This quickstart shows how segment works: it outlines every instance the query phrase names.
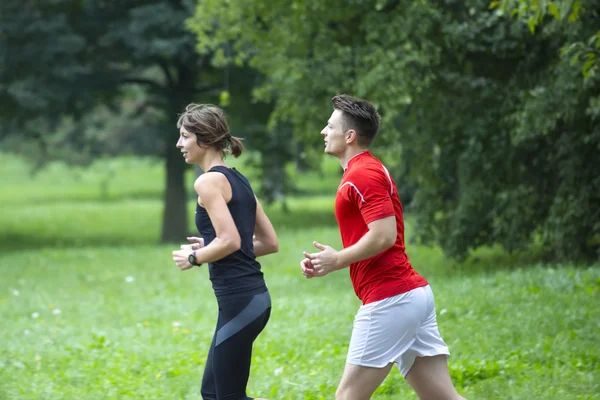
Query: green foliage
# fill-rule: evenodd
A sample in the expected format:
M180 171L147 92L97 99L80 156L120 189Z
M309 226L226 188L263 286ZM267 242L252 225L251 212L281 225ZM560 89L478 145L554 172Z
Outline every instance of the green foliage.
M555 19L550 25L563 25L567 23L582 25L598 18L597 3L593 1L571 1L567 2L519 0L502 0L490 2L490 8L498 7L505 12L510 12L510 16L515 16L521 20L526 22L531 32L535 33L536 28L541 25L549 14ZM600 30L591 25L591 36L575 35L569 37L561 50L561 57L570 57L571 64L580 67L584 78L586 79L594 77L600 67ZM590 35L590 32L581 31L577 33Z
M479 246L498 244L513 252L541 244L550 258L567 260L596 259L600 256L600 165L597 161L600 142L598 119L600 85L596 64L599 3L595 0L568 3L512 1L524 18L534 17L526 24L490 1L440 2L361 1L324 3L306 0L292 3L260 0L237 2L202 0L189 24L197 34L199 52L217 51L225 43L235 49L234 62L246 61L268 78L254 93L256 98L274 103L271 124L290 123L295 136L308 143L319 143L318 133L330 111L329 99L336 93L346 92L372 100L382 113L382 132L373 150L392 166L401 187L417 187L413 205L418 216L418 242L438 242L451 256L462 257ZM217 63L229 60L224 52L215 59Z
M55 0L51 2L22 2L7 0L1 6L2 26L0 36L0 53L4 62L0 66L0 138L3 148L27 154L40 169L46 161L58 159L74 164L88 164L98 157L120 153L164 156L166 169L165 202L161 240L169 240L185 233L185 211L186 188L182 177L187 167L175 145L179 133L175 126L177 115L190 102L221 103L224 107L235 106L238 115L244 113L244 120L233 121L232 130L241 128L243 137L255 132L245 132L245 126L264 127L269 107L252 108L248 100L255 72L242 68L216 68L208 61L213 54L200 55L195 52L195 36L186 29L184 21L192 15L196 3L189 0L131 0L112 2Z
M91 1L75 2L61 0L32 3L25 7L20 1L3 1L3 33L0 43L5 62L0 69L3 84L0 88L0 101L2 105L2 120L5 124L4 135L19 131L34 132L42 138L52 132L65 116L82 117L99 104L115 107L127 93L123 91L123 85L136 84L145 87L149 96L144 100L157 109L164 109L167 98L184 77L184 67L198 59L193 51L194 39L184 29L181 22L190 15L191 2L152 2L126 1L111 5ZM44 132L39 125L39 120L48 123Z
M166 160L167 180L161 240L166 241L184 233L186 221L185 208L186 189L183 185L183 177L186 166L175 146L178 135L174 120L183 107L203 94L205 98L215 97L221 87L222 75L194 52L195 39L185 28L183 21L192 14L194 3L187 0L150 2L135 0L112 2L55 0L51 2L29 2L25 7L22 2L9 0L2 3L2 33L0 37L0 51L6 61L0 68L0 117L1 137L19 135L26 138L28 146L11 146L12 150L25 150L38 164L59 157L73 163L85 163L100 155L127 152L161 154ZM110 124L116 113L124 124ZM116 146L114 142L129 140L128 145Z

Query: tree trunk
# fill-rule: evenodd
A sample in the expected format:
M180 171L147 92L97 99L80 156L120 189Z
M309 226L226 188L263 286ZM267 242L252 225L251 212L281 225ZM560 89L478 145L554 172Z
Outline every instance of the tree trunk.
M194 88L197 78L197 71L184 64L177 64L176 69L176 79L169 100L167 118L169 118L167 127L165 128L168 133L165 155L166 159L166 181L164 197L164 204L161 243L185 242L185 237L189 234L187 206L187 190L185 186L185 173L187 165L180 151L176 146L179 134L176 127L176 119L188 103L194 99ZM190 65L196 65L192 61Z
M185 185L185 176L186 164L179 149L175 146L178 134L173 123L172 129L173 133L169 132L165 154L166 181L165 185L163 217L161 239L161 243L185 242L185 237L189 234L187 216L187 191Z

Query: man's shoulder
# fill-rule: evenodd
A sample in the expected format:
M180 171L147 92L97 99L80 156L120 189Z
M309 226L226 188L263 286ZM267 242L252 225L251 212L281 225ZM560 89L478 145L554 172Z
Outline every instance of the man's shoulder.
M356 162L349 170L346 175L346 179L371 179L383 176L385 176L387 170L383 163L380 160L373 156L363 157Z

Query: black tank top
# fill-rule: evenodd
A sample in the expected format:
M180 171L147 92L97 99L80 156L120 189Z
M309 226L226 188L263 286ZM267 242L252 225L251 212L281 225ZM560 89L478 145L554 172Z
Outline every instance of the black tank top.
M218 172L224 174L231 186L232 196L227 205L235 223L241 238L241 248L235 252L223 258L208 265L210 278L216 297L244 292L266 290L264 279L260 264L255 258L253 243L253 238L256 220L256 213L257 203L252 189L247 179L234 168L229 168L222 166L214 166L208 172ZM195 218L196 226L206 245L210 244L215 238L215 231L205 208L197 204Z

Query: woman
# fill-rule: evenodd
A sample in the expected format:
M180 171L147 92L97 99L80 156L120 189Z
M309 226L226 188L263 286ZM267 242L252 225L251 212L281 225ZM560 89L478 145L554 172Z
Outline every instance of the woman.
M271 307L270 298L257 257L278 251L278 242L275 230L255 196L247 179L234 168L229 168L224 160L227 153L237 157L245 150L241 140L230 135L224 113L218 106L190 104L180 116L177 125L180 130L180 136L177 144L188 164L198 164L204 172L195 182L194 187L198 195L195 219L196 225L201 236L188 238L193 243L192 248L173 251L173 258L179 269L184 270L207 263L219 310L216 330L209 351L202 382L201 392L203 399L250 399L246 395L246 388L250 370L252 346L254 341L268 323Z

